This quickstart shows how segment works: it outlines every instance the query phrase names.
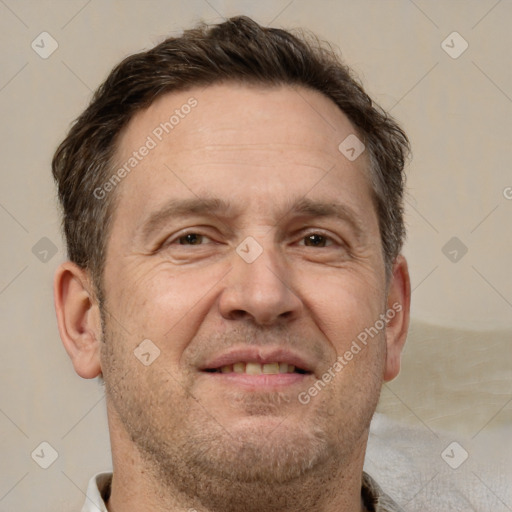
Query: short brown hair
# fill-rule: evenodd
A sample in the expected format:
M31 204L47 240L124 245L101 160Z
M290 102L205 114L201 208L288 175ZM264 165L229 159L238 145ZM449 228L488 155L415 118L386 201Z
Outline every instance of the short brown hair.
M370 164L370 177L379 223L384 260L388 277L395 259L402 247L405 235L403 215L404 164L409 151L408 139L396 122L371 100L349 69L330 47L320 43L312 36L298 36L281 29L263 27L248 17L240 16L212 26L202 24L178 37L169 38L148 51L129 56L116 66L95 93L88 107L75 122L53 157L52 168L63 212L63 224L69 258L83 268L89 269L99 290L106 252L110 223L115 206L113 191L103 200L97 200L93 192L108 180L114 164L113 159L119 134L136 112L148 107L158 97L167 93L224 82L234 82L267 85L285 85L300 86L318 91L328 97L344 112L356 129L368 152Z

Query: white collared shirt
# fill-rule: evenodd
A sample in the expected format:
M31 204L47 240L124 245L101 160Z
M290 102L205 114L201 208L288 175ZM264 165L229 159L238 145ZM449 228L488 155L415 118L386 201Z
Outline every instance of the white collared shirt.
M110 489L112 478L112 472L102 472L104 473L99 473L90 479L87 490L85 502L80 512L108 512L105 502L107 500L110 493Z

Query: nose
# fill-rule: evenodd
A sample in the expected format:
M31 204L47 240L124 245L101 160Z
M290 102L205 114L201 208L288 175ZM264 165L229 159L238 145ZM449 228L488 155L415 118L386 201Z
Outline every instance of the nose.
M244 260L235 250L233 254L233 264L232 269L226 277L226 283L219 300L220 313L225 319L232 320L249 319L256 324L266 326L290 321L298 317L304 305L298 295L294 292L290 281L292 273L289 268L274 248L268 247L251 263Z

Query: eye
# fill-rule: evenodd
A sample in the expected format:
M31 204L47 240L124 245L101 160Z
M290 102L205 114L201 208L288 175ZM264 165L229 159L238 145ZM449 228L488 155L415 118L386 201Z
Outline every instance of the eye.
M208 238L203 236L205 235L194 233L188 233L178 238L178 241L180 245L200 245L204 238Z
M197 246L204 245L208 243L212 242L212 239L203 234L196 232L190 232L182 234L178 237L171 240L166 244L175 246L177 245L182 246Z
M322 248L333 244L333 240L329 237L320 233L310 233L302 238L302 241L304 241L304 245L308 247L320 247Z

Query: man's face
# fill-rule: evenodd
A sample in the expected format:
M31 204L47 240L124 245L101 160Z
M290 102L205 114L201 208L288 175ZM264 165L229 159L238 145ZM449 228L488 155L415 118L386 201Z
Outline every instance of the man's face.
M150 467L174 479L179 471L214 474L243 481L286 481L324 462L346 460L365 445L368 425L377 402L385 364L385 334L383 328L340 370L332 369L338 356L343 356L361 332L373 326L386 309L385 275L377 217L371 194L365 153L352 162L338 150L339 143L356 132L343 113L328 99L316 92L302 89L219 85L166 95L133 118L120 140L116 161L122 166L151 137L156 144L116 188L117 204L108 246L103 285L105 293L105 342L102 347L101 364L106 385L111 428L130 438ZM154 130L192 97L198 102L168 131L157 138ZM143 340L149 340L143 347L151 361L155 344L161 354L146 367L133 352ZM315 394L307 390L330 369L335 376Z

